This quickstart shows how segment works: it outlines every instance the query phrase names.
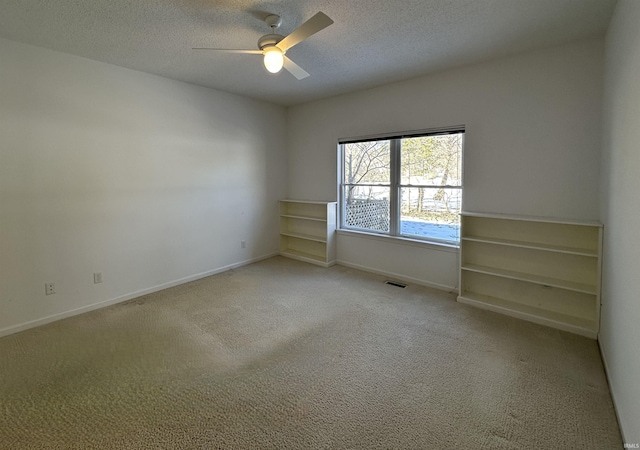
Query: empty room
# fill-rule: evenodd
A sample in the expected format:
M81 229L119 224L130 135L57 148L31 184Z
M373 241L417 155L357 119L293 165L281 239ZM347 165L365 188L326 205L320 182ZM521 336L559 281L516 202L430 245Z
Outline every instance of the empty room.
M165 0L155 1L3 0L0 17L0 449L70 448L369 449L607 449L640 448L640 298L635 282L640 272L640 214L636 207L640 193L640 0L280 0Z

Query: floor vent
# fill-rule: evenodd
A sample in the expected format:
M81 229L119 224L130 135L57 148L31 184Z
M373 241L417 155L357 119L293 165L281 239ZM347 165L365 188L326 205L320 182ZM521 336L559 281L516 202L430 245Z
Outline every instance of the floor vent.
M386 281L385 284L387 284L398 287L403 288L405 288L407 285L400 283L392 281Z

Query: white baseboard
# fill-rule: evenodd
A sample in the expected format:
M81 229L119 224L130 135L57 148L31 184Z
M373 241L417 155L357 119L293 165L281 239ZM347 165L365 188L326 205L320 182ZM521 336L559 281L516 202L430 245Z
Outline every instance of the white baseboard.
M612 387L609 368L605 354L603 350L599 334L597 341L600 355L603 363L605 374L614 409L614 410L621 434L623 442L630 442L625 439L624 432L620 419L620 415L616 403L616 397L614 391Z
M16 333L70 317L109 306L155 292L186 283L210 276L276 256L280 253L274 252L269 254L235 263L215 269L171 281L106 300L49 316L0 329L0 337Z
M459 290L455 287L431 282L391 272L384 271L366 266L355 264L337 259L336 264L376 274L386 276L395 280L416 284L448 292L457 294Z

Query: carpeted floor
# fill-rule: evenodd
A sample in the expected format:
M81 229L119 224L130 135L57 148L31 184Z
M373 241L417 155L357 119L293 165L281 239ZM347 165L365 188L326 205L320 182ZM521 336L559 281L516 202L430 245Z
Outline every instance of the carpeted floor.
M386 278L339 266L326 269L278 257L228 272L0 339L0 447L8 449L34 448L121 449L131 448L312 449L318 448L407 449L606 449L623 448L596 341L455 303L454 295L413 285L403 289L383 284Z

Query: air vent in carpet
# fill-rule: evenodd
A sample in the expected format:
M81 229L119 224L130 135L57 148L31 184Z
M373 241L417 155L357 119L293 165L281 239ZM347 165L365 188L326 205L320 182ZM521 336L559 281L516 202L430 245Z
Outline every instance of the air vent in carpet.
M385 283L390 285L402 288L404 288L407 286L404 284L392 281L386 281Z

